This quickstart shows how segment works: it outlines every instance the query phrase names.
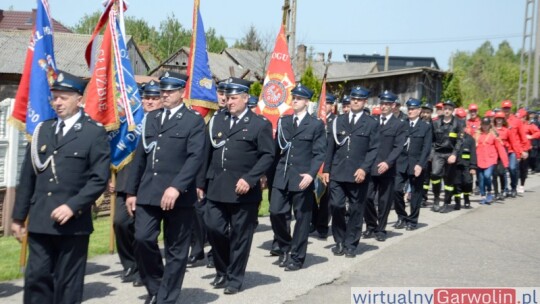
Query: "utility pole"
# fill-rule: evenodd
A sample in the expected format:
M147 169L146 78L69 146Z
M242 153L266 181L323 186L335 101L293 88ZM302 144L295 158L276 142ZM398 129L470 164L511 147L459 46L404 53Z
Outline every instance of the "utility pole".
M296 49L295 35L296 33L296 7L297 0L284 0L284 4L282 8L283 12L283 17L282 22L285 26L285 32L287 40L289 53L291 60L294 66L296 63L295 57Z
M539 97L540 71L540 21L539 23L540 17L540 5L536 3L536 10L537 8L536 17L536 21L535 44L534 60L533 81L532 85L533 89L532 97L530 100L530 104L533 106L537 106L539 102ZM528 99L526 105L529 106L529 101Z
M531 69L531 65L533 58L533 39L535 4L535 0L526 0L526 5L522 46L520 65L520 74L518 92L518 107L528 105L530 97L531 87L531 77L530 73ZM535 79L536 88L539 82ZM540 47L538 42L536 48ZM534 58L538 58L535 53ZM537 69L535 67L535 73L537 73Z

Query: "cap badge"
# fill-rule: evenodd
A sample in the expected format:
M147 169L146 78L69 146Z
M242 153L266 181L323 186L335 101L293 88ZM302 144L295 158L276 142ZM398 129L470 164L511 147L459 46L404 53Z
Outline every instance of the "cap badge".
M164 75L164 77L169 77L169 72L166 72Z
M64 80L64 76L63 73L59 73L57 77L57 81L60 82L62 82Z
M81 129L81 124L80 123L76 123L73 127L75 131L76 130L77 131Z

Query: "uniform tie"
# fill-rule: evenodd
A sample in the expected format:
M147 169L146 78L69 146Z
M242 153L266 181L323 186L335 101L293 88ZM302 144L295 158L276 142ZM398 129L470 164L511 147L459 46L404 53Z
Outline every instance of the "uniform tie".
M59 129L56 135L57 143L60 142L64 135L63 132L63 128L64 130L65 125L64 121L61 121L59 127Z
M413 128L414 128L414 122L411 121L410 123L410 127Z
M354 126L356 118L356 114L354 112L351 119L349 122L349 123L351 127Z
M296 130L298 126L298 118L296 115L293 120L293 128Z
M385 126L383 125L385 125L386 118L387 117L383 116L381 118L381 125Z
M170 120L170 116L171 112L168 108L167 110L166 108L165 115L162 125L163 126Z
M231 130L234 126L234 124L235 126L238 120L238 117L234 116L232 116L232 122L230 128Z

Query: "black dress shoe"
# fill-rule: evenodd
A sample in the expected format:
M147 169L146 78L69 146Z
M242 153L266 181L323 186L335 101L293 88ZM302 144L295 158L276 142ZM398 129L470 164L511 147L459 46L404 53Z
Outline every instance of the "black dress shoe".
M377 233L376 236L376 240L380 242L384 242L386 239L386 234L384 233Z
M301 269L302 268L302 264L298 262L293 262L295 261L291 262L285 267L285 271L296 271Z
M395 228L400 225L403 221L400 219L399 219L394 223L393 227Z
M226 287L224 290L224 294L229 295L237 294L239 291L239 289L238 288L230 287Z
M409 231L415 230L417 228L416 225L409 224L406 226L406 230Z
M328 236L328 233L326 232L319 232L318 235L319 238L322 239L326 240Z
M332 248L333 255L340 256L344 255L344 247L342 243L336 243L336 246Z
M349 248L345 249L345 257L350 258L355 258L356 256L356 250L354 249Z
M372 238L376 235L375 234L373 230L367 230L362 234L363 238L367 239Z
M275 256L280 256L284 254L284 252L279 248L272 248L270 251L270 255Z
M402 221L398 221L400 222L396 224L395 227L397 229L402 229L406 227L406 222Z
M209 259L206 265L207 268L215 268L215 265L213 259Z
M146 299L144 303L145 304L157 304L157 296L155 295L151 295L149 294Z
M191 266L194 266L197 262L202 260L204 259L204 255L199 255L201 256L189 256L188 259L187 264Z
M281 256L280 256L278 260L278 266L281 267L285 267L290 263L291 263L290 255L289 254L285 254Z
M131 267L124 271L124 272L121 277L122 282L126 283L131 282L135 279L135 275L139 273L138 272L137 268Z
M220 275L216 276L214 280L211 284L214 288L218 289L221 288L225 288L227 284L227 281L225 276L218 276Z
M144 286L144 285L139 275L137 273L137 275L135 279L132 284L135 287L139 287Z

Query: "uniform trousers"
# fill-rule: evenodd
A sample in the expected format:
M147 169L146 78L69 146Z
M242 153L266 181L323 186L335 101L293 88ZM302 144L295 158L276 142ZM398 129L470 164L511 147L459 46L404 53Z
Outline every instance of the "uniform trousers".
M204 245L206 241L206 226L204 222L204 215L206 207L206 200L204 200L200 202L199 201L195 203L195 220L193 221L191 249L190 256L196 257L198 259L204 259Z
M396 213L398 214L399 219L403 220L409 225L415 227L417 225L424 193L424 183L426 176L423 171L418 177L410 174L401 172L396 175L395 196L394 200ZM405 208L404 194L403 190L406 183L410 185L411 190L410 209L410 213L407 215Z
M116 245L120 261L124 269L125 270L130 269L137 270L137 265L135 257L135 240L134 235L135 229L134 224L135 220L127 212L125 203L126 197L126 193L116 193L115 213L113 221L113 224L116 241Z
M207 208L205 214L205 221L207 225L209 241L213 249L213 257L217 275L225 277L228 283L228 287L240 289L243 283L256 224L258 211L258 202L240 203L226 203L209 200L207 198Z
M381 233L386 234L386 227L388 218L395 194L394 186L395 180L395 176L373 176L369 184L366 208L364 217L366 221L366 229L369 230L375 231L375 233ZM374 193L378 193L377 207L375 205L375 197Z
M27 304L66 304L81 303L83 299L83 290L89 239L89 235L53 235L34 233L28 233L28 239L29 253L28 262L25 273L24 291L23 302Z
M192 222L195 216L193 207L186 207L176 204L172 210L163 211L160 206L137 205L135 222L136 257L141 279L150 295L157 295L158 303L174 303L179 298L186 268L188 255L191 239ZM163 221L164 250L166 267L164 267L158 244L158 237L160 233Z
M361 183L339 182L331 180L329 184L330 194L330 202L332 213L332 234L336 243L342 243L346 249L355 250L359 243L363 222L363 217L366 203L366 199L370 177L366 176L365 180ZM349 217L348 221L345 220L346 206L346 198L348 198L349 204Z
M311 223L314 194L311 187L304 191L290 191L274 188L272 191L272 200L270 203L270 218L272 227L280 248L282 249L284 253L289 253L293 261L298 263L303 264L305 260ZM291 236L290 221L287 219L290 218L291 210L294 212L294 216L296 220L292 236Z
M329 228L328 226L330 218L330 209L329 205L330 193L329 195L330 190L327 188L321 198L318 205L316 201L317 200L313 200L313 208L312 219L311 223L318 233L325 235L328 233Z

